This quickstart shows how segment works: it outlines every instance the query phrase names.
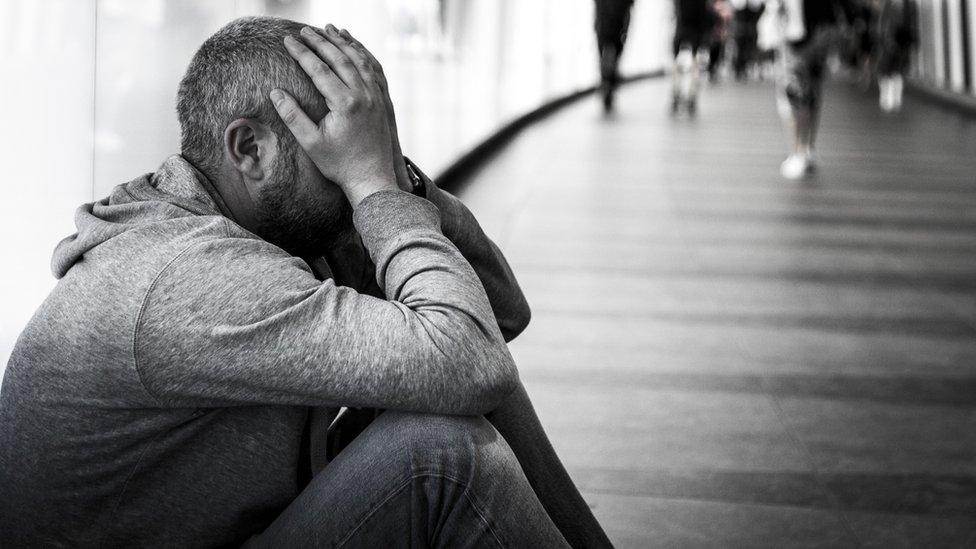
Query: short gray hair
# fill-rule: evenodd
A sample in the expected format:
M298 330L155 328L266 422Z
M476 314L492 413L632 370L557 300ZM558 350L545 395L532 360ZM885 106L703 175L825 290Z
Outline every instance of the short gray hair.
M325 102L301 68L286 51L282 42L286 35L297 35L304 25L294 21L271 17L244 17L227 24L204 42L192 59L179 86L176 109L181 129L181 148L183 156L203 172L213 177L218 171L223 159L223 133L228 124L237 118L252 118L267 125L280 137L285 152L297 150L297 143L277 114L269 98L270 90L280 87L289 91L312 118L318 120L327 113Z

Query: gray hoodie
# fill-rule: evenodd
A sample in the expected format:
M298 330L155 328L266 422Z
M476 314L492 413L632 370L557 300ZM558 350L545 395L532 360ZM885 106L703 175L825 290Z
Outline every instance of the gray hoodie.
M528 323L528 308L504 259L460 202L427 181L427 200L401 191L383 191L367 197L354 212L354 223L375 269L376 297L316 276L305 262L256 237L224 216L201 182L202 175L180 156L169 158L158 171L114 188L110 197L77 209L77 233L58 244L51 266L59 282L23 331L9 360L0 396L0 547L51 545L206 547L238 543L264 528L298 493L302 437L310 406L322 411L327 423L341 405L475 415L514 387L514 365L504 343ZM473 399L474 386L484 391Z

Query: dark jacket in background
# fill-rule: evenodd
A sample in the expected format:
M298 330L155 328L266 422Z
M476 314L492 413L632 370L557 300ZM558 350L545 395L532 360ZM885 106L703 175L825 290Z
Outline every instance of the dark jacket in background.
M629 22L630 13L634 0L595 0L595 29L599 44L616 44L619 51L622 47Z

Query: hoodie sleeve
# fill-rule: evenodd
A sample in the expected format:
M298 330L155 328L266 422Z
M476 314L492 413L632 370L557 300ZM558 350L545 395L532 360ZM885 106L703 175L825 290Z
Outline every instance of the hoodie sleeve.
M164 406L215 406L265 404L373 407L454 414L480 414L494 408L517 384L516 370L495 320L483 286L467 261L442 232L438 209L428 201L400 191L381 191L366 198L354 212L354 223L376 267L377 280L388 301L317 280L304 262L254 237L220 238L193 245L168 264L147 293L137 324L133 351L137 371L147 390Z
M497 323L506 342L512 340L526 328L531 318L530 308L508 263L501 251L485 233L474 216L461 201L449 193L438 188L426 175L421 175L424 179L426 198L437 206L441 213L443 233L455 244L466 260L470 263L485 289Z

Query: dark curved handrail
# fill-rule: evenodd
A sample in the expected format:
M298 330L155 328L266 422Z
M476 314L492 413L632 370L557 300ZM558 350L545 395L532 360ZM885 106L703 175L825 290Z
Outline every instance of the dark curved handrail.
M553 112L597 90L597 86L590 86L552 99L506 123L478 144L460 156L433 179L440 188L453 192L459 191L470 174L480 165L485 162L523 129L529 125L547 116ZM663 76L666 72L662 69L624 77L623 82L627 83L644 79Z

